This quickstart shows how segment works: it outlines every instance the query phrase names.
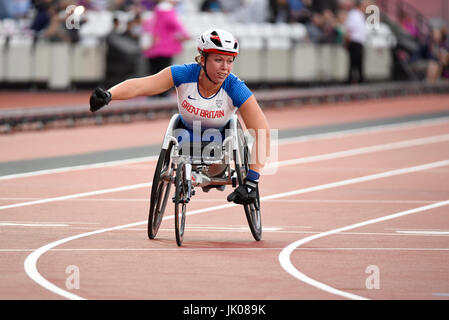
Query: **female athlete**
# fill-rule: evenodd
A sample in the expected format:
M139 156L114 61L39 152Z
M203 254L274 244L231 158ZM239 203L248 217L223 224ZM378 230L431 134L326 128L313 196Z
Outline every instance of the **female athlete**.
M231 73L234 61L239 51L239 44L232 34L224 30L212 29L203 33L198 39L198 50L200 55L195 58L196 63L167 67L155 75L139 78L130 79L118 84L107 91L97 87L90 97L90 109L93 113L106 105L112 100L125 100L140 96L152 96L165 92L175 86L177 94L179 112L184 126L192 131L194 121L201 121L201 129L213 128L223 130L229 120L238 110L247 129L256 133L251 155L255 155L255 161L251 161L250 167L244 185L239 186L227 197L228 201L240 204L246 204L255 203L257 198L256 190L260 175L259 173L264 166L270 149L270 129L265 116L254 96L245 83ZM264 152L259 150L261 144L266 154L258 155ZM259 143L261 136L265 143ZM260 136L260 132L264 132L266 135Z

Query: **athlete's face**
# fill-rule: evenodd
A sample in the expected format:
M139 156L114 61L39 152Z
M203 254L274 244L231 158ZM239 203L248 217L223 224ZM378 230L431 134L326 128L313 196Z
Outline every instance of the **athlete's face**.
M206 70L209 76L214 82L219 83L224 82L228 75L231 73L234 60L233 56L219 54L213 53L208 54Z

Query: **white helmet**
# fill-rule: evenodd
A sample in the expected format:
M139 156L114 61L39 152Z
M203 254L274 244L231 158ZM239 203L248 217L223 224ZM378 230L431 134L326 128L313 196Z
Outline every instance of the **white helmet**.
M198 51L201 53L215 53L233 56L236 57L239 51L239 46L238 42L235 38L230 32L220 29L210 29L201 34L198 40Z

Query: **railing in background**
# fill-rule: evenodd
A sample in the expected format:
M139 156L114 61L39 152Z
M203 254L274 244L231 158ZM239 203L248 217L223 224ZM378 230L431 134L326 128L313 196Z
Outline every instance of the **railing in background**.
M384 13L395 20L397 23L401 23L400 18L401 12L412 18L412 22L414 22L418 29L421 35L429 35L432 29L432 27L429 21L419 9L408 3L401 0L377 0L376 2Z

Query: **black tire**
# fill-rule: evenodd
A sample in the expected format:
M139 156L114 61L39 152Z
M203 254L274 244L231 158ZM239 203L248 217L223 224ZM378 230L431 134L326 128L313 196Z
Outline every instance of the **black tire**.
M244 184L244 180L249 170L249 160L250 162L249 154L250 156L249 150L246 139L244 136L243 130L239 122L238 125L238 148L236 153L234 150L234 155L235 167L237 175L237 181L239 186ZM244 207L245 213L251 232L253 236L256 241L260 241L262 237L262 224L260 208L260 204L259 191L258 186L256 190L257 194L257 199L256 204L243 205Z
M186 216L186 205L187 187L186 172L186 168L185 164L181 162L178 166L176 171L175 186L175 232L177 245L181 246L183 241L184 231Z
M169 196L172 182L167 179L162 179L162 176L167 175L167 172L172 169L171 156L172 144L170 144L167 150L162 149L160 153L153 179L153 182L151 191L149 215L147 231L149 239L154 239L156 236L160 226L165 210Z

